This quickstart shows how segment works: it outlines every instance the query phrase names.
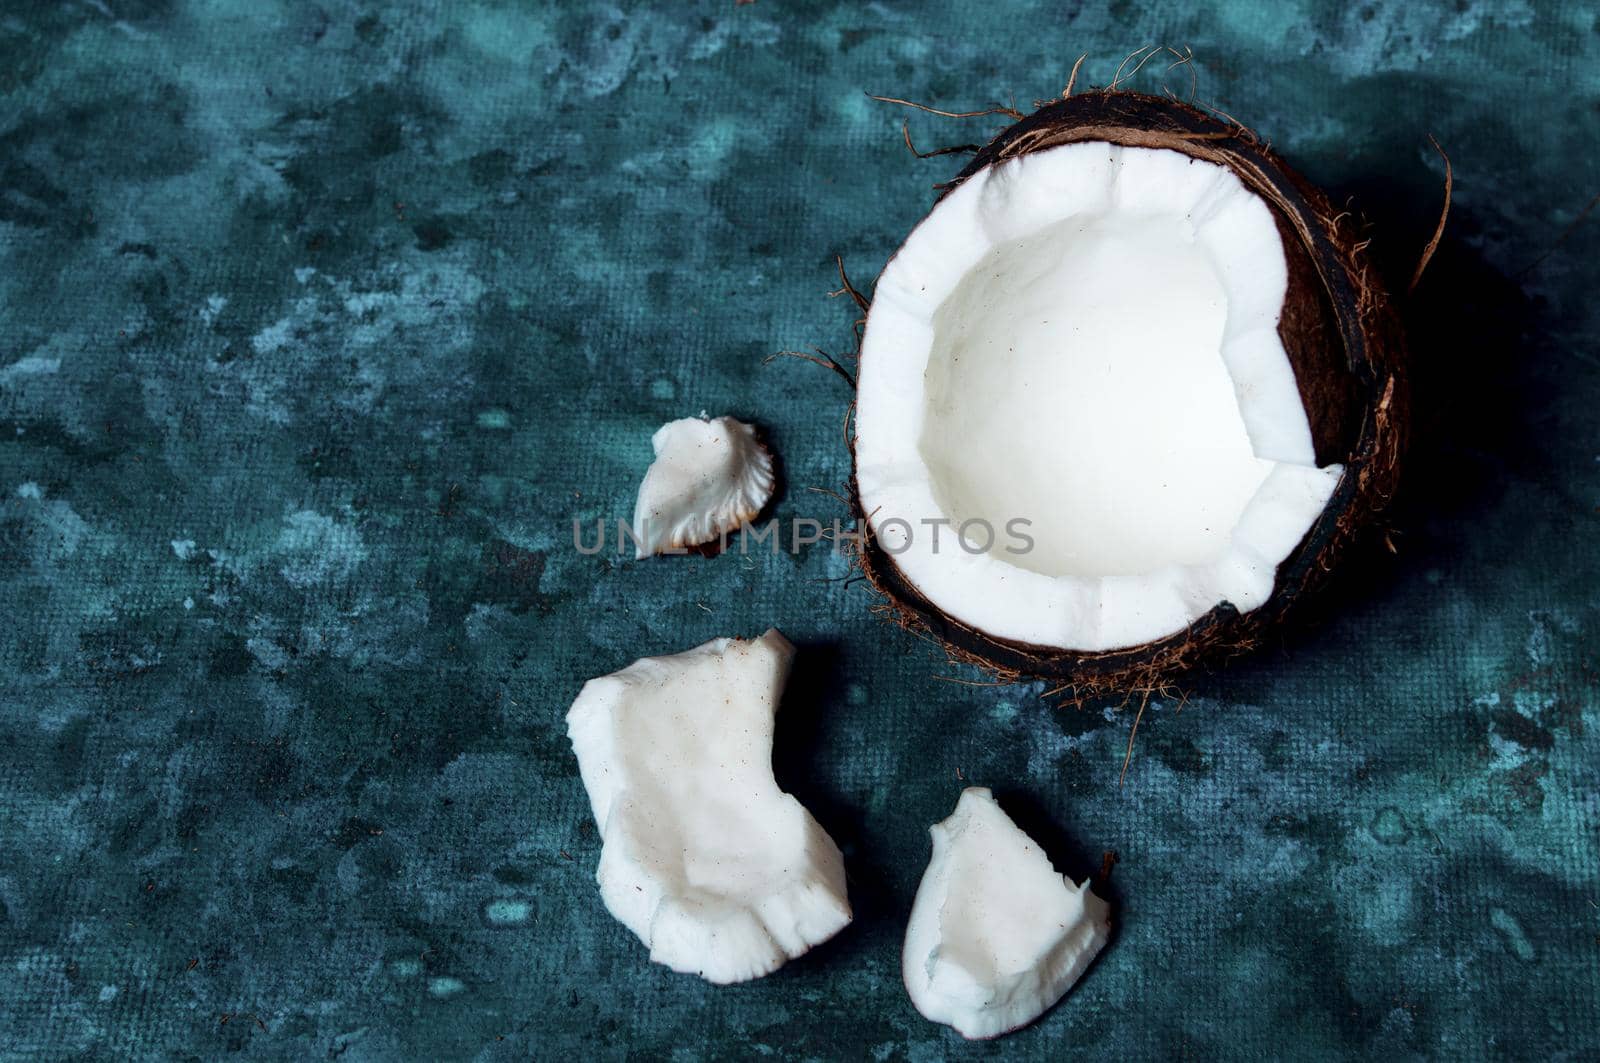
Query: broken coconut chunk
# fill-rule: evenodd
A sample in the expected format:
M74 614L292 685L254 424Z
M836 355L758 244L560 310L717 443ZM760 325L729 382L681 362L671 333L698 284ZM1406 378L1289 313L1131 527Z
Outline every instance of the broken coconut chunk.
M646 944L654 961L721 985L761 977L834 935L851 921L842 857L832 839L796 799L778 788L771 767L775 714L795 648L772 628L755 640L720 638L676 655L642 658L621 671L588 681L567 714L568 729L603 842L597 878L607 909Z
M927 1019L949 1025L969 1039L993 1038L1028 1024L1061 999L1103 947L1110 933L1109 906L1083 884L1077 886L1056 871L1037 844L1008 818L985 787L964 789L952 816L932 827L933 853L913 904L903 951L903 977L912 1002Z
M771 455L758 439L754 427L730 417L711 419L690 417L671 422L658 429L651 440L656 456L638 492L632 530L638 558L715 541L755 518L770 499L775 486Z

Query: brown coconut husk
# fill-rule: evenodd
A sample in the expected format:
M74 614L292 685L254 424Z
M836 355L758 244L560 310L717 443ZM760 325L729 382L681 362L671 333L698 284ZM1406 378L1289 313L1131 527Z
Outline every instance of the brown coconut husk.
M1365 254L1367 243L1352 212L1336 209L1324 193L1302 178L1249 129L1167 97L1112 90L1085 92L1049 103L1001 132L947 186L944 195L989 164L1080 140L1173 150L1229 168L1272 209L1283 241L1290 277L1279 329L1308 414L1318 463L1342 462L1347 471L1320 517L1278 569L1274 592L1264 605L1245 614L1224 602L1179 633L1142 645L1100 653L1069 651L996 638L944 613L920 593L871 534L853 476L852 495L863 532L858 544L859 567L884 600L883 612L903 627L936 640L953 660L976 665L1004 682L1041 677L1069 699L1169 692L1182 674L1246 652L1267 640L1309 596L1326 584L1352 544L1389 502L1398 482L1408 420L1408 391L1398 316Z

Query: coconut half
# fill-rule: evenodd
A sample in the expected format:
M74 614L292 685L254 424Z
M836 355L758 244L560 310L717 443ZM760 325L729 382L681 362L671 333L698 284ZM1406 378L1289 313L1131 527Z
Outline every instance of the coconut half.
M950 1025L968 1039L993 1038L1032 1022L1062 998L1104 947L1110 934L1109 906L1083 883L1077 885L1056 872L1038 845L1005 814L986 787L964 789L952 815L931 827L933 854L916 895L903 948L903 976L911 1001L927 1019Z
M986 146L892 259L878 280L861 347L854 440L856 498L866 525L863 567L905 619L942 637L956 655L1007 673L1053 676L1089 690L1138 683L1152 686L1211 652L1244 648L1327 570L1350 536L1393 492L1405 399L1391 312L1361 259L1351 226L1250 134L1168 99L1097 92L1048 105Z
M651 960L720 984L759 978L832 936L851 921L842 856L833 841L797 799L778 788L771 767L775 714L795 648L774 628L755 640L719 638L680 654L640 659L624 670L588 681L567 714L568 729L603 844L596 878L607 909L649 947Z

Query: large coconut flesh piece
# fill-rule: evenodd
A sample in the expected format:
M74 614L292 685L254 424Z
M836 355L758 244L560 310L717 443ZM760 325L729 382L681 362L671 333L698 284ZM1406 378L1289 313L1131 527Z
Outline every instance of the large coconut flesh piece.
M1247 132L1164 97L1093 92L1045 106L984 147L895 255L877 282L861 349L854 441L856 499L867 526L862 562L904 621L934 632L955 655L1008 675L1050 676L1079 691L1156 686L1197 661L1249 647L1332 568L1353 535L1394 491L1406 397L1392 312L1364 262L1354 224Z
M932 856L916 896L907 929L902 958L903 976L911 1001L926 1018L949 1025L969 1039L991 1038L1032 1022L1062 998L1103 948L1110 934L1109 906L1088 888L1057 873L1040 847L1005 814L987 788L964 789L952 815L932 827Z
M603 844L596 878L607 909L649 947L651 960L720 984L764 976L838 932L852 920L839 848L797 799L778 788L771 766L775 713L794 653L794 647L774 628L755 640L720 638L679 654L641 659L621 671L588 681L567 714L568 729Z

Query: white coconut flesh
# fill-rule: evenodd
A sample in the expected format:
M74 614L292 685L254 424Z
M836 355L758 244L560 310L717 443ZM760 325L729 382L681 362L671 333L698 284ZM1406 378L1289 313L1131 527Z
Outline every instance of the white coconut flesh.
M716 541L754 519L771 498L775 485L772 457L758 439L755 427L731 417L701 418L679 418L660 427L651 438L655 457L638 491L632 528L637 559Z
M1344 470L1340 465L1317 466L1308 417L1277 329L1288 283L1283 246L1269 207L1226 168L1173 151L1082 142L1016 157L976 173L941 201L912 234L878 280L863 343L856 412L857 479L860 501L879 542L916 589L945 614L995 637L1051 648L1097 652L1135 646L1177 633L1224 601L1247 613L1269 599L1277 570L1323 511Z
M903 976L911 1001L925 1017L951 1026L967 1038L995 1037L1033 1021L1063 997L1102 949L1110 934L1109 905L1087 888L1058 874L1037 844L1002 811L987 788L968 788L962 793L954 813L931 828L933 851L912 908L902 955Z
M797 799L778 788L771 767L775 714L795 649L775 628L755 640L717 639L680 654L642 659L618 672L588 681L567 714L568 729L603 844L596 878L607 909L646 944L652 960L720 984L761 977L834 934L851 921L842 856L833 841Z

